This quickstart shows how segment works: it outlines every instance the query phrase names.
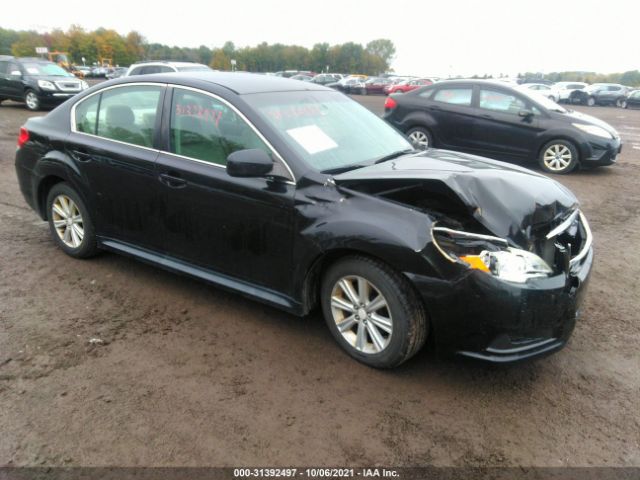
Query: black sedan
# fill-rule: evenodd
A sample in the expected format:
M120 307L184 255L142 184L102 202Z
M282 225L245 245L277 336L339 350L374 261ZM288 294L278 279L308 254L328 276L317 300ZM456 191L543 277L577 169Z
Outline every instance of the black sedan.
M412 141L423 148L432 146L477 154L515 163L537 162L545 172L561 174L570 172L578 166L591 167L613 164L622 148L620 136L610 125L591 116L568 110L541 95L516 90L500 82L459 80L442 82L399 96L391 96L386 100L384 118L392 125L409 136Z
M88 258L103 248L211 283L300 316L320 307L335 339L351 356L373 367L393 367L413 356L431 335L436 346L462 355L494 362L511 362L547 354L563 348L573 330L593 260L591 231L574 195L557 182L524 169L483 158L442 150L415 151L401 134L359 104L326 87L281 78L244 74L196 72L127 77L99 84L41 118L30 118L21 130L16 155L17 176L26 201L49 225L54 242L71 257Z

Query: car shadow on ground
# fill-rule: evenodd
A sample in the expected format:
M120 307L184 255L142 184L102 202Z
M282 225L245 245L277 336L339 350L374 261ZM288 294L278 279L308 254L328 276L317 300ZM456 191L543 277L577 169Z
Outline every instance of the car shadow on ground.
M321 376L328 371L343 371L348 376L355 371L364 378L383 379L393 379L394 383L421 384L428 388L429 384L445 384L450 388L461 391L482 390L495 394L502 390L512 390L514 383L525 390L538 379L541 362L550 361L546 359L508 366L488 364L436 351L431 341L413 358L395 369L377 370L361 364L342 351L331 335L319 309L301 318L194 279L160 269L123 256L105 252L93 260L100 268L111 272L111 277L145 286L153 292L159 288L163 291L150 294L157 299L158 307L167 310L166 314L178 316L183 305L197 305L198 309L191 312L196 319L189 328L197 328L196 332L189 332L196 337L214 337L226 329L238 329L234 334L245 337L248 345L259 342L281 352L277 358L264 358L264 362L272 362L271 368L278 369L277 363L282 362L281 368L289 368L288 363L298 363L305 366L305 376ZM229 313L228 318L207 320L208 313L222 310ZM259 356L266 352L258 349L250 353ZM130 326L135 329L136 317L132 316ZM145 303L148 293L144 293L140 303ZM217 345L216 348L234 348L228 345ZM181 302L172 314L171 309L177 302ZM358 388L368 388L363 382ZM230 323L224 326L221 321Z

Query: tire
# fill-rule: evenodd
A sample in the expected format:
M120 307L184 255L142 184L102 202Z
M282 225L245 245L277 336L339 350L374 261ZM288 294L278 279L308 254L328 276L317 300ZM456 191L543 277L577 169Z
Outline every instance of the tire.
M591 96L587 98L586 103L588 106L592 107L596 105L596 101L594 97Z
M362 88L360 92L362 96L363 95L367 95L367 91L366 88Z
M623 106L624 98L617 98L615 102L615 106L619 108L624 108Z
M622 100L621 104L621 108L626 109L628 109L628 104L627 100Z
M413 127L406 132L406 135L412 144L417 148L421 149L425 149L429 148L433 146L433 141L431 133L426 128L422 127Z
M75 258L88 258L95 255L98 251L94 226L88 210L82 199L75 190L66 183L62 182L54 185L48 193L46 203L46 209L51 235L58 246L66 253Z
M408 280L383 263L365 256L350 256L344 258L329 268L323 277L321 287L321 300L323 313L330 331L340 346L352 357L369 366L377 368L391 368L399 365L415 355L424 344L427 336L428 324L425 310ZM349 284L356 303L349 299L348 289L343 288L344 282ZM361 288L366 284L368 288Z
M562 174L567 174L574 170L579 165L579 155L576 147L569 141L559 139L553 140L544 145L540 152L538 161L542 169L547 173Z
M26 106L28 110L32 111L36 111L40 110L41 104L40 100L34 90L29 89L25 92L24 101Z

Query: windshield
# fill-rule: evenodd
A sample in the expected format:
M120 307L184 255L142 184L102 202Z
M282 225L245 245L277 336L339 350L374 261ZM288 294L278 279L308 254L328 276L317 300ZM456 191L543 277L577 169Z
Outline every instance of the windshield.
M546 109L562 113L567 113L567 110L552 100L534 90L525 89L521 91L521 92Z
M397 152L412 149L411 145L403 136L381 119L361 105L338 92L314 91L297 91L244 95L244 100L258 112L277 132L281 139L307 163L316 170L325 172L350 167L356 168Z
M38 76L60 76L69 77L74 75L69 73L59 66L53 63L41 62L28 62L22 64L25 70L29 75Z

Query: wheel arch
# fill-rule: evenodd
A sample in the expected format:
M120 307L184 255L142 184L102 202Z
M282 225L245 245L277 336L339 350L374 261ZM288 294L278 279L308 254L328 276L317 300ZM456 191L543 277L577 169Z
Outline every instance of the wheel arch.
M304 279L302 290L302 303L304 315L309 313L319 306L320 300L320 288L322 279L324 275L330 267L345 258L350 257L365 257L379 262L394 270L407 281L415 295L429 317L430 313L428 308L420 294L407 276L387 261L374 253L362 249L354 248L337 248L324 252L315 258L308 269Z
M92 204L85 194L82 185L82 175L73 161L69 156L62 152L58 151L50 151L42 158L37 163L34 170L35 175L34 177L35 183L34 188L36 204L40 217L44 220L48 219L46 208L46 200L49 192L54 185L63 182L68 183L77 193L82 199L86 206L91 209Z

